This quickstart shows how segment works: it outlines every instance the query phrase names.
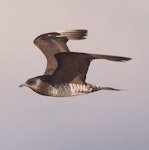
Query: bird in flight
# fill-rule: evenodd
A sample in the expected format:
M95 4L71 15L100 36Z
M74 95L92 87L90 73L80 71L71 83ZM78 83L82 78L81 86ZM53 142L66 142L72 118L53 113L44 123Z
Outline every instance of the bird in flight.
M90 64L92 60L97 59L104 59L112 61L123 62L128 61L132 58L117 56L106 55L96 54L82 53L74 52L70 52L70 51L66 43L70 40L81 40L86 38L87 34L87 30L65 30L67 31L55 32L54 32L43 34L37 37L34 41L35 45L42 51L45 56L47 60L47 66L45 71L43 75L39 76L29 79L23 84L20 85L20 87L26 86L34 91L39 94L47 96L61 97L65 97L81 95L90 93L101 90L110 90L119 91L119 89L117 89L109 87L102 87L93 85L86 82L86 75Z

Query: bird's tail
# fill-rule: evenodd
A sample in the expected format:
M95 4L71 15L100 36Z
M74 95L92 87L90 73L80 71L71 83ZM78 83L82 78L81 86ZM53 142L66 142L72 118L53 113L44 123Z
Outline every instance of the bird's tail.
M105 90L118 91L122 91L122 89L117 89L110 87L104 87L96 86L92 86L92 92L95 92L101 90Z
M109 87L98 87L100 91L101 90L108 90L117 91L121 91L123 89L117 89Z
M66 37L70 40L79 40L86 39L87 34L87 30L83 30L79 29L81 30L71 30L59 31L60 36L62 36Z
M123 62L131 60L131 58L118 56L107 55L93 54L89 54L92 58L93 59L104 59L112 61L118 61Z

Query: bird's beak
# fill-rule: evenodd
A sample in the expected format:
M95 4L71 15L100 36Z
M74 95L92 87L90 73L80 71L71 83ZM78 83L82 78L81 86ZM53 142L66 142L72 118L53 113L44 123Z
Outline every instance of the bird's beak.
M22 87L27 86L25 82L24 84L19 85L19 87Z

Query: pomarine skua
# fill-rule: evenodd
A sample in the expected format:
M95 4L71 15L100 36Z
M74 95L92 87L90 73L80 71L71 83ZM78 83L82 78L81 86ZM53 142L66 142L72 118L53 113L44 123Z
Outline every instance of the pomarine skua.
M131 58L118 56L107 55L93 54L85 53L71 52L66 44L68 40L81 40L86 38L87 34L87 30L65 30L67 31L58 32L54 32L43 34L37 37L34 41L35 45L42 51L45 56L47 60L47 66L44 74L27 80L25 83L20 85L20 87L26 86L34 91L39 94L47 96L62 97L74 96L86 94L101 90L110 90L119 91L119 89L117 89L109 87L102 87L93 85L86 82L86 75L90 64L93 59L104 59L112 61L123 62L131 60Z

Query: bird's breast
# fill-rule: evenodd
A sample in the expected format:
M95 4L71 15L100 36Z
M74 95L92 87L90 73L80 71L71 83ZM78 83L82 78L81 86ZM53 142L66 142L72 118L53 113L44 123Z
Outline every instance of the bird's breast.
M80 84L69 83L67 84L60 84L53 87L50 86L48 90L50 92L48 92L50 96L62 97L75 96L89 93L93 91L93 89L90 85Z

